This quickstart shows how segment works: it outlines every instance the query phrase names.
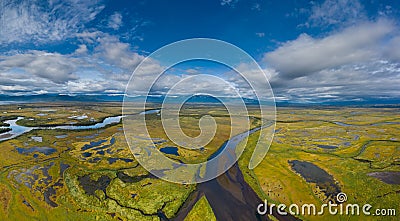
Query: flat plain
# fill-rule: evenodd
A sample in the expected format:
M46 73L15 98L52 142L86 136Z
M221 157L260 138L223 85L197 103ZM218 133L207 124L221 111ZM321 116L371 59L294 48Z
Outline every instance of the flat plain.
M318 211L322 204L331 200L335 202L337 193L344 192L347 196L347 201L343 203L344 208L349 204L359 204L360 208L365 204L372 204L371 215L377 209L395 209L398 214L400 202L400 126L400 119L399 110L395 108L351 108L342 107L338 108L280 108L278 111L276 129L274 139L267 155L260 165L252 171L247 168L248 160L258 134L251 135L243 156L239 162L240 168L244 172L246 180L257 192L260 198L267 199L269 203L292 205L315 204ZM361 219L382 220L397 220L397 216L365 216L360 211L360 216L342 215L331 216L326 209L324 215L309 216L309 215L298 217L307 220L357 220Z
M158 220L173 219L197 186L171 183L156 178L138 164L126 143L121 121L95 129L71 130L50 128L62 125L94 125L109 117L121 115L121 103L55 103L4 105L0 106L3 134L7 132L5 121L22 117L16 124L27 127L38 127L12 139L0 141L0 216L2 220L44 220ZM273 203L297 204L312 203L319 205L335 198L340 191L346 193L349 200L344 203L369 203L375 208L394 208L399 210L400 200L400 146L399 127L400 121L399 108L327 108L314 107L300 108L278 108L274 140L267 155L260 165L253 170L248 170L248 163L258 137L257 133L252 134L238 163L246 181L261 198ZM198 119L205 114L214 116L218 124L218 131L214 139L201 150L188 150L173 144L162 130L158 113L151 114L146 118L150 134L158 149L167 148L165 155L175 160L187 163L206 161L229 138L230 120L225 109L217 106L210 107L198 105L188 107L180 116L183 131L190 136L199 135ZM217 205L211 205L203 195L188 215L187 220L194 220L199 217L215 218L212 211ZM310 220L339 219L354 220L359 216L297 216L301 219ZM256 108L250 111L252 129L260 126ZM393 217L378 217L387 220L397 220Z

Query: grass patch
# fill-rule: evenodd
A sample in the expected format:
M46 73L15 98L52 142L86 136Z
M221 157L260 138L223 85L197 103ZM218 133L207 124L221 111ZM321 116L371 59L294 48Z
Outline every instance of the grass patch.
M208 202L208 201L205 196L202 196L196 203L193 207L192 209L184 220L185 221L194 221L201 220L216 221L216 218L213 212L211 207Z

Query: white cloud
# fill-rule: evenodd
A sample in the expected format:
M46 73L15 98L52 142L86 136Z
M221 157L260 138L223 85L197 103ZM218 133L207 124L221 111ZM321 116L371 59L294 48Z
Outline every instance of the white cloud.
M228 6L235 7L235 6L239 0L221 0L220 4L223 6Z
M398 50L400 47L400 36L399 36L392 38L384 48L384 55L393 60L400 62L400 50Z
M396 28L389 20L379 20L375 22L367 22L349 27L340 32L332 34L323 38L314 38L306 34L302 34L295 40L286 42L274 51L265 54L263 60L266 64L271 66L281 73L281 77L290 79L303 76L326 69L333 68L343 65L372 60L378 58L382 55L382 47L381 43L383 39L389 37Z
M108 23L108 27L114 29L114 30L118 30L122 25L122 17L121 13L117 12L114 13L114 14L110 16Z
M194 68L190 68L184 71L189 75L200 74L200 71L198 69Z
M260 11L261 9L261 5L258 3L254 3L251 8L251 10Z
M270 81L278 100L300 102L359 101L375 99L398 98L400 94L398 87L400 83L400 54L397 49L400 45L399 29L397 22L382 18L389 18L390 7L386 8L385 16L373 20L367 17L367 13L360 1L340 0L326 0L322 2L311 2L312 6L310 10L306 9L298 10L296 14L309 15L307 22L299 26L313 27L322 30L335 30L320 37L313 37L305 33L300 35L295 40L282 43L278 48L273 51L265 53L262 62L264 66L275 69L277 73L271 77Z
M131 74L136 66L143 60L144 56L132 51L129 44L122 42L117 38L101 32L84 32L81 37L82 42L75 51L69 54L51 53L45 51L31 50L23 52L15 51L11 51L6 54L0 56L0 77L2 80L0 83L2 93L11 93L15 94L17 89L22 93L30 94L37 93L44 88L50 93L83 93L113 91L123 92ZM149 74L160 69L155 63L146 67L147 72L144 74ZM95 49L89 51L88 45Z
M329 101L347 101L355 99L374 98L381 98L383 97L396 98L400 96L400 91L397 89L400 84L400 64L387 61L388 60L371 61L359 62L355 64L342 65L331 69L323 69L311 75L307 75L293 79L288 79L280 78L279 73L269 79L275 94L283 100L310 102Z
M365 15L359 1L326 1L321 4L314 4L308 21L310 25L319 27L334 26L340 28L324 36L315 37L305 34L300 35L297 39L282 43L276 50L265 53L261 63L265 66L264 72L273 87L277 100L283 101L292 100L306 102L361 99L365 97L399 97L400 73L400 52L400 38L395 23L388 20L362 21ZM44 51L12 51L0 56L0 93L22 94L27 93L123 93L126 85L133 71L145 56L135 51L134 46L122 41L118 37L93 29L88 29L84 26L95 18L102 8L96 1L47 1L40 5L38 0L31 2L13 2L6 0L5 8L1 9L0 44L22 43L35 41L39 44L71 38L76 38L78 43L77 49L69 54L51 53ZM204 79L203 81L184 83L180 92L185 94L201 90L216 94L230 96L236 94L231 89ZM183 70L181 75L171 74L161 77L152 90L155 93L165 93L176 83L189 75L200 74L203 69L196 68ZM150 59L144 66L136 81L134 91L139 92L149 83L153 75L160 73L163 69L159 62ZM231 83L243 95L250 97L254 95L248 84L238 74L226 73L221 76ZM102 20L102 25L118 31L126 20L119 12L115 12L106 20ZM262 77L259 72L250 70L243 64L235 68L251 73L255 84L259 83L257 76ZM238 0L224 0L220 4L233 7L237 4ZM259 32L257 36L264 37L265 33ZM346 7L353 4L353 8Z
M139 53L132 52L128 43L120 42L118 38L106 35L98 38L99 44L95 49L95 56L96 56L113 65L115 65L118 67L126 69L132 72L137 65L144 59L144 56L137 54Z
M22 69L26 72L38 77L46 79L58 84L65 83L66 81L78 79L74 72L76 71L76 64L80 62L74 58L69 58L57 53L48 53L40 51L30 51L23 54L17 54L10 56L4 56L0 57L0 71L8 71L17 68Z
M87 46L84 44L83 44L79 45L79 46L75 51L76 54L86 54L88 51Z
M340 25L345 25L354 24L366 18L366 13L361 3L357 0L326 0L321 4L312 2L314 4L311 9L311 14L306 25L317 26L322 27Z
M67 86L68 92L73 93L85 93L92 92L90 93L97 92L102 92L107 89L110 83L111 82L106 81L102 79L91 80L83 79L79 79L81 80L73 81L69 81L67 84Z
M29 89L29 87L18 85L12 85L14 86L6 85L0 85L0 90L3 91L15 92L16 91L24 91Z
M12 70L8 71L0 70L0 79L3 79L0 83L0 94L11 94L15 95L32 94L37 94L43 92L44 90L49 91L53 93L61 92L63 90L63 86L55 83L46 79L38 77L33 77L32 74L19 71Z
M258 37L265 37L265 33L263 32L259 32L255 33Z
M96 42L98 37L102 35L104 35L104 33L99 31L83 31L81 32L76 34L76 37L88 43L88 44L92 44Z
M0 7L0 43L4 44L17 43L23 43L32 42L37 44L46 43L49 41L58 41L72 37L83 28L86 23L92 21L96 16L105 6L97 4L100 2L93 0L84 0L80 1L72 0L56 0L42 1L40 0L26 1L2 0Z

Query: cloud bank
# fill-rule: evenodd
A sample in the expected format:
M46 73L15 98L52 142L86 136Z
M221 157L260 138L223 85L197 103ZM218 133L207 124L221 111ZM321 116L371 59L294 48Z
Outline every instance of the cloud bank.
M400 73L399 54L395 48L400 48L399 30L393 21L382 19L375 21L364 21L350 26L321 38L314 38L306 34L302 34L295 40L282 43L276 50L265 53L262 60L263 64L272 68L277 72L270 80L275 92L280 95L278 99L287 100L295 100L303 102L316 102L321 100L328 101L361 100L369 98L382 99L399 97L398 86L400 82Z
M85 24L95 19L96 15L102 11L105 7L99 1L93 0L84 0L80 1L72 0L60 0L44 1L40 0L26 1L2 0L0 7L0 22L1 26L0 31L0 43L3 44L30 42L36 44L45 43L51 41L58 41L73 37L78 32L84 28Z
M0 6L0 94L16 95L54 93L79 93L122 94L133 71L146 56L147 52L142 52L138 46L127 40L135 37L125 38L127 28L132 35L141 34L128 28L129 23L136 24L123 9L117 11L105 10L106 2L86 0L80 1L73 0L23 1L3 0ZM302 16L308 13L298 26L302 33L294 35L290 40L280 41L275 48L268 47L268 51L262 51L256 56L272 86L277 100L282 101L307 103L316 102L358 101L368 99L398 99L400 95L398 87L400 83L400 47L400 31L398 22L385 14L368 18L367 10L360 1L336 0L327 0L319 3L312 3L308 9L296 9ZM172 72L162 77L152 89L155 94L165 93L176 83L188 76L205 72L209 75L213 70L205 70L195 67L188 68ZM230 82L237 90L249 97L255 96L246 82L234 71L221 72L216 69L215 74ZM227 96L234 95L235 92L205 80L194 84L184 85L187 92L200 88ZM141 86L162 69L158 61L152 61L146 64L146 69L138 79L136 93L141 94ZM267 44L269 33L253 31L250 35ZM229 10L241 10L236 6L239 1L220 1L221 5L230 6ZM240 71L248 71L258 77L257 71L248 69L244 63L234 67ZM265 8L260 6L251 13L256 13ZM319 30L316 34L313 30Z

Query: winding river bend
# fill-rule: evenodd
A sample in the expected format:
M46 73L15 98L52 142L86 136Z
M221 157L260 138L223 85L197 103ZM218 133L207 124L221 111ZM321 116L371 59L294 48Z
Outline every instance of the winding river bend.
M255 220L269 220L266 216L259 216L256 209L258 205L263 202L256 193L245 181L242 172L236 162L230 169L218 177L210 181L198 184L197 189L193 192L182 206L173 220L183 220L201 197L205 195L212 208L217 220L244 220L248 221ZM119 123L122 116L106 117L102 122L91 125L80 126L68 125L49 127L27 127L16 124L18 120L23 119L23 116L16 119L5 121L9 125L10 131L0 134L0 141L8 140L16 137L35 129L52 130L57 129L74 130L98 129L112 124ZM226 142L222 145L217 152L209 157L212 158L219 154L224 148L228 148L229 157L234 157L236 147L244 138L261 129L260 127L238 135L232 138L229 147ZM275 210L272 215L279 220L298 220L292 216L280 216ZM154 111L152 112L143 112L143 114L152 114L158 112ZM166 216L162 216L161 219L166 220ZM207 171L211 170L216 168L208 168Z
M108 117L106 118L101 122L91 125L85 125L81 126L77 125L63 125L59 126L39 127L29 127L18 125L17 122L19 120L24 119L24 117L19 117L16 119L4 121L4 123L9 124L9 126L1 128L10 128L11 130L7 132L3 133L0 134L0 141L9 140L28 132L34 130L38 129L43 130L53 130L57 129L66 130L80 130L95 129L99 129L109 125L119 123L122 117L123 116L111 116L113 117Z
M246 182L237 162L230 168L230 169L218 177L206 182L198 184L196 189L189 197L182 206L173 220L184 220L195 204L202 196L206 197L212 209L217 220L241 220L245 221L258 220L269 220L266 216L262 216L257 213L257 206L263 202L256 193ZM243 139L264 127L259 127L235 136L231 138L230 146L226 146L227 142L222 145L217 152L210 156L209 159L213 158L221 152L225 148L229 149L226 153L229 155L234 155L236 147ZM286 216L279 215L276 211L273 211L273 216L279 220L299 220L290 215ZM215 168L209 168L207 164L207 170L206 172L215 170ZM228 156L230 158L234 158L234 156Z

